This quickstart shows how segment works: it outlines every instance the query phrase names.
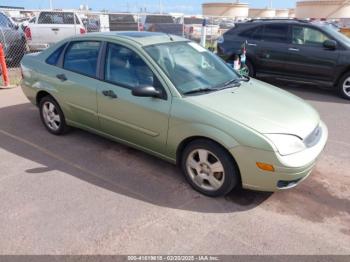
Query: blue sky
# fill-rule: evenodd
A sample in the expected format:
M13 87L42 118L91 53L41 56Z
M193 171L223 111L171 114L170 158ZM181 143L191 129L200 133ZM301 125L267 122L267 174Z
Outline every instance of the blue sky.
M80 4L86 4L94 10L100 10L104 9L112 11L125 11L136 12L142 8L147 8L147 11L159 11L159 0L52 0L54 8L78 8ZM179 12L197 14L201 13L201 4L204 2L234 2L236 1L218 0L205 0L207 1L199 0L162 0L163 4L163 12ZM1 0L0 5L19 6L29 8L49 8L49 0ZM281 8L286 7L294 7L296 0L286 0L282 1L272 0L273 7ZM247 1L240 1L248 3L253 7L264 7L268 6L269 0L245 0Z

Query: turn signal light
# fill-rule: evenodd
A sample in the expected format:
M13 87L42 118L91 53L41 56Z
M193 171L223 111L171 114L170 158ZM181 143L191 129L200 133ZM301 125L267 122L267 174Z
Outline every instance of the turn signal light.
M274 166L266 163L258 162L256 164L258 168L259 168L265 171L273 172L275 171Z

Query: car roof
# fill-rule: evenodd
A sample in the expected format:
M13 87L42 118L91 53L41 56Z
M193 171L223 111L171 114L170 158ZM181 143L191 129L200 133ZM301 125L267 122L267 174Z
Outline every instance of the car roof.
M174 42L189 41L188 39L181 37L164 33L152 32L125 31L121 32L104 32L90 33L83 36L77 37L81 39L87 38L89 39L94 38L98 39L99 38L108 38L111 40L126 40L137 44L143 46L158 44Z

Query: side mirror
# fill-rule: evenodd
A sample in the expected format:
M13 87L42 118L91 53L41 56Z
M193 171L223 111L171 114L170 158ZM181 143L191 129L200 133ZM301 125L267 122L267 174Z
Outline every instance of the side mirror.
M152 86L143 86L136 88L132 90L132 95L139 97L148 97L161 98L162 96L162 95L161 91L158 90Z
M333 40L325 40L323 43L324 48L331 50L335 50L337 46L337 42Z

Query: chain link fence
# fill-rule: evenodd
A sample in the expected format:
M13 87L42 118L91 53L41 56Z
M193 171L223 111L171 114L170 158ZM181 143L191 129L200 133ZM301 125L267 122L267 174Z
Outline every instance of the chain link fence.
M41 51L47 48L51 45L67 37L71 36L97 32L132 31L141 31L160 32L182 36L197 42L201 42L202 28L205 20L206 43L206 47L215 52L216 48L217 39L238 22L244 21L244 18L222 17L210 17L168 14L132 13L102 12L95 12L88 10L8 10L0 11L0 42L3 48L6 63L9 73L11 84L16 85L20 80L20 74L19 67L22 57L27 53ZM349 30L343 33L350 35Z
M5 12L0 11L0 42L3 48L7 67L12 85L17 85L20 80L20 71L19 67L22 57L29 52L36 52L41 51L47 48L51 45L67 37L89 33L115 31L140 31L161 32L181 36L197 42L201 42L202 27L205 20L206 24L206 47L215 51L217 38L234 25L235 20L228 17L207 17L164 14L134 13L101 12L64 10L57 11L47 10L41 10L32 11L28 10L16 11L20 13L11 18L11 9Z

